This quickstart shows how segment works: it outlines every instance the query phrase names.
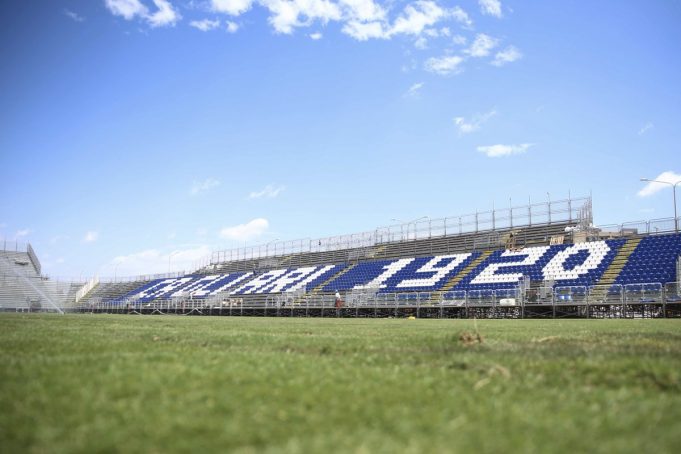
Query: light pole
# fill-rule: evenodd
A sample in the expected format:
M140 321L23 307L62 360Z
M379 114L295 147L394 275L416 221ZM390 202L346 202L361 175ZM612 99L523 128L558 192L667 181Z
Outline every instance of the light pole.
M400 223L401 235L400 241L403 241L404 239L404 225L403 221L400 220L395 218L393 218L389 221L393 222L397 222Z
M411 221L410 224L414 226L414 238L416 241L417 237L417 227L416 225L418 221L425 220L430 220L430 217L428 216L423 216L421 217Z
M169 255L168 262L168 274L170 274L171 270L171 258L175 255L179 253L181 251L174 251Z
M676 186L681 184L681 179L673 183L669 182L645 178L640 178L640 181L645 182L651 182L670 185L673 189L673 193L674 215L674 220L675 230L677 233L679 229L678 226L677 203L676 205Z
M120 261L116 263L114 267L114 282L118 281L117 280L117 270L118 266L123 262Z
M275 242L280 240L278 239L280 238L276 238L266 243L265 247L266 249L266 255L264 256L268 257L269 255L268 248L270 244ZM275 249L275 254L276 252L276 247Z

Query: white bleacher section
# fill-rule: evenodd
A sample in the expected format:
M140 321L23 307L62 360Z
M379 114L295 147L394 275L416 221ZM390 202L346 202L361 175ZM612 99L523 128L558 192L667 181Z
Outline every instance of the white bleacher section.
M35 261L26 249L22 250L0 250L0 310L33 311L37 310L62 312L68 306L74 304L76 294L81 287L82 283L64 282L54 281L41 276L36 268Z
M577 279L582 275L595 268L601 263L611 249L605 241L595 241L597 242L582 243L576 244L560 252L552 259L548 263L543 270L545 280L557 279L562 280ZM586 251L590 254L583 263L568 270L564 269L564 263L568 257L578 251Z
M77 292L75 296L75 302L77 303L81 300L99 284L99 277L95 276L83 285Z
M535 264L541 256L549 250L550 246L543 246L541 247L533 247L525 249L521 251L515 251L505 250L501 256L502 258L511 257L519 257L524 258L517 262L497 263L491 264L487 267L472 280L471 284L515 283L519 282L524 276L523 272L509 273L497 273L507 268L531 265ZM560 264L564 263L561 260Z
M430 287L434 286L439 282L448 274L472 255L470 252L464 254L460 254L436 256L427 263L415 271L417 273L433 273L430 277L422 278L407 279L400 282L396 287L399 288ZM451 260L443 266L436 266L443 261Z

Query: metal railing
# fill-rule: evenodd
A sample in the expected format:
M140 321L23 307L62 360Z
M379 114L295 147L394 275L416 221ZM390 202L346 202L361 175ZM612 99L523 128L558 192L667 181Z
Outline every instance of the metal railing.
M200 269L206 266L228 262L303 253L327 252L341 250L376 246L382 244L438 237L442 237L521 227L569 222L580 222L588 226L591 222L591 197L583 197L500 208L467 214L434 219L426 219L380 227L372 231L314 239L310 238L275 242L249 247L215 251L209 256L195 263L193 268Z
M632 234L641 235L653 235L674 233L674 218L663 218L644 221L639 221L627 222L619 224L609 224L591 228L599 231L603 234L610 234L614 236L619 236ZM184 271L170 273L134 276L125 276L109 277L99 278L102 283L148 281L157 279L174 278L190 274ZM200 266L193 271L201 270ZM479 240L474 238L474 242ZM271 258L263 260L273 260ZM473 247L477 245L473 243Z
M663 218L644 221L645 220L628 222L620 224L613 224L603 225L598 227L602 233L606 233L610 232L619 235L631 234L644 235L652 235L672 233L676 231L675 226L675 221L673 217L669 218Z
M0 251L15 252L19 252L23 253L27 252L29 246L29 242L22 242L6 240L7 239L0 239Z
M100 283L99 279L96 275L83 285L77 292L75 296L75 303L77 303L82 299L92 290Z
M160 279L178 278L189 274L184 271L178 271L178 272L155 274L142 275L132 276L123 276L105 277L99 278L100 283L118 283L150 281Z
M671 314L676 317L681 316L681 297L680 286L676 283L643 283L626 285L560 286L544 289L533 289L526 295L519 288L438 292L370 293L361 295L355 292L348 292L342 296L340 306L333 295L323 294L272 294L260 299L250 299L226 293L214 297L194 298L189 295L142 302L132 299L120 299L105 301L92 301L73 310L83 312L131 312L173 314L186 314L197 311L205 315L256 315L275 316L284 315L319 316L319 311L335 311L335 316L346 315L369 316L399 316L408 313L438 317L449 317L454 309L456 315L489 317L506 316L524 317L532 314L537 308L549 308L548 316L557 317L568 308L577 308L571 314L578 317L600 316L629 317L665 317Z
M30 243L28 243L26 247L26 251L38 275L41 273L41 264Z

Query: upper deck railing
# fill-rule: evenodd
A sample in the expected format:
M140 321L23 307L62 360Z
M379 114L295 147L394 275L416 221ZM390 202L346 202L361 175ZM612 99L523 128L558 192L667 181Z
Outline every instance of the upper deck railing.
M200 269L206 266L234 261L273 257L294 254L324 252L375 246L383 244L420 239L450 236L541 225L570 222L587 224L592 224L591 197L581 197L516 206L512 206L467 214L434 219L424 217L415 220L377 228L372 231L313 239L309 238L285 241L278 241L254 246L216 251L195 263L193 269Z
M41 274L41 264L31 245L27 242L11 241L4 239L0 240L0 251L6 252L10 252L27 253L32 264L36 270L37 274Z

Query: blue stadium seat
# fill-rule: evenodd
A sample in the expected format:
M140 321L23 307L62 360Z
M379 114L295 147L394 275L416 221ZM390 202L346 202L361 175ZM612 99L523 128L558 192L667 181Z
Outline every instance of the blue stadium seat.
M515 289L525 276L532 281L552 280L555 286L572 286L587 287L597 284L627 240L614 239L584 243L531 247L516 251L494 251L470 271L468 266L481 256L480 252L448 255L365 261L350 267L344 264L324 265L272 270L261 273L236 273L213 275L191 275L175 278L153 280L117 300L125 301L131 298L141 303L187 293L196 298L203 298L222 291L229 291L235 294L255 294L278 293L303 289L310 291L324 284L321 291L329 293L371 287L382 293L417 292L415 298L425 298L427 293L446 288L451 299L458 299L461 291L475 291L478 298L489 297L489 292ZM615 280L614 285L658 283L664 284L675 280L675 263L681 252L681 233L644 237ZM452 289L446 286L455 276L458 281ZM348 271L335 278L342 271ZM466 269L466 275L460 275Z

